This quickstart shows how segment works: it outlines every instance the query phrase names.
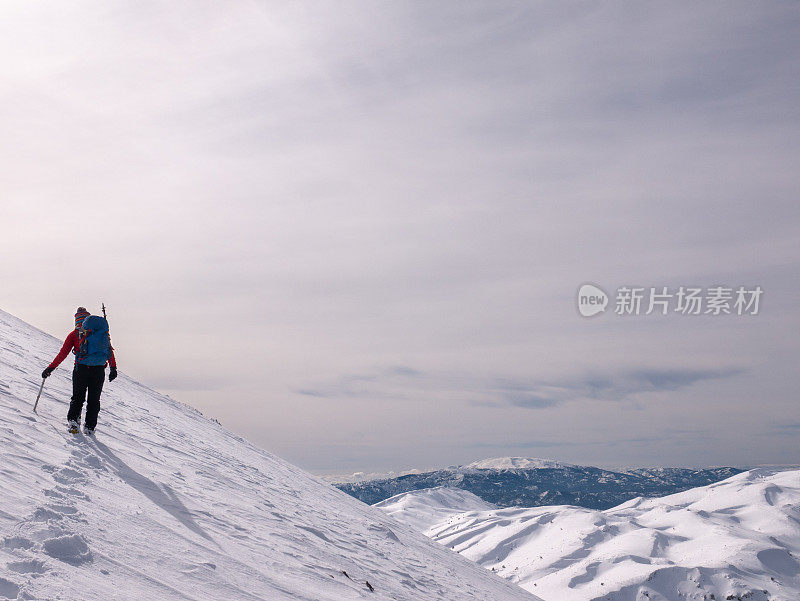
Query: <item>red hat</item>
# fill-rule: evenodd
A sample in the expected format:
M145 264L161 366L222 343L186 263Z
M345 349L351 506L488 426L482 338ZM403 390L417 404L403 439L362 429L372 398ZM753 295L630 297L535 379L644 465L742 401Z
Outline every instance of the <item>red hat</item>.
M78 308L75 314L75 329L79 328L82 324L85 318L90 315L90 314L85 307L78 307Z

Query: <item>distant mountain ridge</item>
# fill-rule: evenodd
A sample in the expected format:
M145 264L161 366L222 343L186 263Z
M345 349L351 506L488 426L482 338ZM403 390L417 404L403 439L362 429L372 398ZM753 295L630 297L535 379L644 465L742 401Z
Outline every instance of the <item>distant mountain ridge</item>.
M533 458L502 458L483 460L470 465L362 482L336 484L338 488L368 504L373 505L401 493L429 488L446 487L465 490L498 507L535 507L547 505L572 505L593 509L608 509L635 497L654 497L663 496L718 482L744 471L733 467L719 467L699 469L683 468L640 468L623 471L615 471L589 466L581 466Z
M531 469L552 468L575 467L573 464L547 459L522 457L503 457L501 458L493 458L481 460L469 464L464 467L476 469L495 469L499 470L506 469Z

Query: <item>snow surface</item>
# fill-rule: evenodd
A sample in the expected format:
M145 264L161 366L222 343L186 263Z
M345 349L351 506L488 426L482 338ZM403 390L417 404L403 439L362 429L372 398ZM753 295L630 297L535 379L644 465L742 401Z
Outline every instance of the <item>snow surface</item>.
M604 512L571 506L506 509L450 515L424 531L435 540L547 599L567 601L667 601L704 600L797 601L800 597L800 472L755 469L714 484L659 498L635 499ZM403 502L416 508L412 523L424 523L424 509L410 498ZM430 508L431 517L438 513L438 506ZM405 519L402 512L394 512L396 519Z
M455 515L460 515L466 512L477 512L497 509L496 506L465 490L443 487L438 487L399 494L374 505L393 517L422 531Z
M536 598L404 525L229 432L191 408L152 391L122 374L112 383L106 383L96 438L67 434L64 420L70 391L71 357L47 380L37 414L31 412L42 370L57 353L61 342L0 311L0 582L0 598L74 601L105 600L289 600L340 601L354 599L520 601Z
M479 469L492 469L496 470L511 469L544 469L548 468L555 469L572 466L569 464L548 459L519 457L504 457L500 458L493 458L480 460L467 465L466 468Z

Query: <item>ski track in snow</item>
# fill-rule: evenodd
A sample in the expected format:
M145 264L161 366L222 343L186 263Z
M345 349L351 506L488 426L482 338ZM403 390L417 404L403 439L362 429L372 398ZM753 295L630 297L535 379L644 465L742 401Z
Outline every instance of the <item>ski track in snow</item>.
M113 383L105 383L96 437L67 434L65 416L71 390L70 358L47 379L36 415L31 410L41 382L40 373L59 349L61 342L0 310L0 436L3 456L0 465L0 599L60 600L64 601L156 599L160 600L280 600L339 601L351 599L518 601L538 598L475 565L417 532L231 433L193 409L157 393L120 374Z

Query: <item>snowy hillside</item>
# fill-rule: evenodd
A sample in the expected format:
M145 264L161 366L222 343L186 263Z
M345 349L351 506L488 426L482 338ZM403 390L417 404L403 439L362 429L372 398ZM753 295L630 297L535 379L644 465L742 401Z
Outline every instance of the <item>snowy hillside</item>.
M739 474L726 481L661 498L637 499L605 511L566 506L498 510L449 516L425 531L435 540L545 598L567 601L650 601L707 600L795 601L800 598L800 471L775 472L761 469ZM402 513L395 513L394 518L403 519Z
M386 513L422 531L455 515L460 515L466 512L477 512L497 509L497 507L466 491L450 488L440 487L401 494L374 505Z
M66 363L47 380L37 416L31 410L44 368L57 352L61 342L0 311L0 599L75 600L287 600L340 601L350 599L520 601L534 597L383 514L230 433L196 411L148 389L123 375L105 386L96 440L65 433L64 421L70 389L70 363Z

